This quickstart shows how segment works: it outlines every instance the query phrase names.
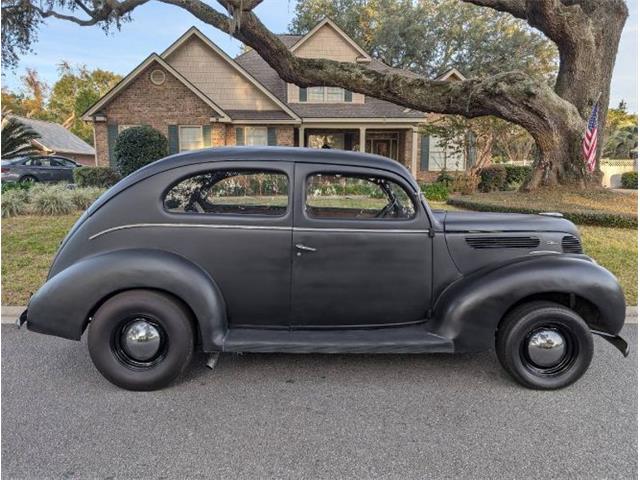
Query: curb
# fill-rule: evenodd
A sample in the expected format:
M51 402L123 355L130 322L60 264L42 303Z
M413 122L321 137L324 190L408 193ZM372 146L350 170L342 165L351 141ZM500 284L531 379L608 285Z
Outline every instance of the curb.
M26 308L26 306L1 306L1 324L14 324L19 316ZM638 306L626 306L626 313L625 324L638 324Z

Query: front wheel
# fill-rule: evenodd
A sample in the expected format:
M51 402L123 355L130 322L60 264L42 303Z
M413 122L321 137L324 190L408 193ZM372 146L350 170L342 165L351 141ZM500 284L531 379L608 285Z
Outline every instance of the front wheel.
M194 332L189 313L185 307L166 294L148 290L132 290L116 295L108 300L97 310L89 327L88 341L89 353L96 368L110 381L120 387L130 390L155 390L165 387L178 377L190 362L194 347Z
M496 340L496 351L499 361L508 373L520 383L530 388L547 390L563 388L578 380L586 371L590 364L593 356L593 338L588 326L576 312L560 304L544 301L538 301L519 306L506 316L498 330Z

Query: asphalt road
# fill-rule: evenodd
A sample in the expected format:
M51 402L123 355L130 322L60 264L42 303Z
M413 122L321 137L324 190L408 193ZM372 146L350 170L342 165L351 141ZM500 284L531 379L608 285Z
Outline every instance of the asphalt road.
M135 393L117 389L101 377L91 364L85 344L44 336L2 325L2 478L198 479L203 478L467 478L471 479L528 478L637 478L637 325L626 325L622 335L632 343L632 355L626 359L603 340L597 338L594 362L582 381L560 392L537 392L518 387L502 372L493 354L386 356L258 355L222 356L215 372L207 370L200 355L182 382L161 392Z

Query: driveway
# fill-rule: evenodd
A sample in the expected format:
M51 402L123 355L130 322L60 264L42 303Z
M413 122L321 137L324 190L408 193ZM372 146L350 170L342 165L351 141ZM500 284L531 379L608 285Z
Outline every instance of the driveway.
M214 373L204 367L204 356L198 356L183 382L160 392L136 393L117 389L102 378L92 366L85 344L44 336L2 325L2 478L151 478L155 479L246 478L466 478L470 479L529 478L635 478L637 474L637 325L625 325L622 335L632 344L632 355L625 360L613 347L597 337L594 362L582 381L564 390L553 392L529 391L514 384L501 370L492 353L459 356L437 355L324 356L320 355L223 355Z

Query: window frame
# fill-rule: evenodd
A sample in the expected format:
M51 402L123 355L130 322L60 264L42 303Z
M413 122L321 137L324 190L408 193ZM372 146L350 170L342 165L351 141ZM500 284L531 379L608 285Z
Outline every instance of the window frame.
M245 126L244 129L244 146L269 146L269 134L268 127L264 126ZM265 144L252 144L248 143L249 133L250 130L263 130L265 134L264 139L265 137Z
M378 222L391 222L395 224L403 222L415 222L419 217L419 209L421 204L407 188L403 182L382 173L347 171L339 169L329 169L325 170L313 170L305 173L303 177L301 187L302 199L300 207L306 221L317 222L342 222L346 223L361 222L369 223ZM368 181L372 177L379 178L397 185L405 194L413 206L413 215L407 218L378 217L368 218L358 218L320 217L311 215L308 209L307 199L308 199L307 190L309 179L315 175L338 176L360 178Z
M232 218L240 220L267 220L271 219L279 221L290 216L292 209L294 183L292 173L286 170L277 167L253 166L244 164L237 166L232 164L215 168L199 169L183 175L173 181L162 191L159 199L162 211L166 214L173 216L203 218L215 220ZM276 215L249 213L215 213L201 212L173 211L167 208L165 202L167 196L171 190L182 182L190 178L220 171L239 171L278 174L284 175L287 180L287 202L286 207L283 213Z
M140 124L117 124L118 135L119 135L124 131L130 128L133 128L143 126Z
M204 130L202 125L178 125L178 153L198 150L204 148ZM196 128L200 130L200 146L196 148L190 149L182 149L182 135L181 133L183 128L191 128L196 129Z
M323 104L343 104L341 103L350 104L354 101L348 102L345 100L346 96L346 90L341 87L316 86L312 87L307 87L307 96L305 101L300 101L298 98L298 103ZM342 96L341 100L333 100L329 101L329 89L337 89L341 90ZM318 99L314 100L311 99L311 89L322 89L322 100Z

